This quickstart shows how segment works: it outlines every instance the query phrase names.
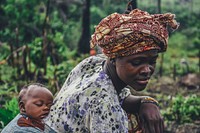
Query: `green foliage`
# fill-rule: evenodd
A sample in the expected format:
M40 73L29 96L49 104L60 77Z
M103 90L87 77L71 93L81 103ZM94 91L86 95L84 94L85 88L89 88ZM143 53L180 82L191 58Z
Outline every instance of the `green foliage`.
M0 44L0 54L1 52L0 60L1 62L4 58L5 60L7 56L8 58L8 55L10 51L10 50L7 44L5 43L1 44L3 45Z
M176 121L178 123L182 123L180 124L186 123L190 123L196 120L199 120L200 116L200 111L199 113L200 107L200 98L196 95L191 95L187 97L186 98L180 95L177 95L177 96L173 98L172 104L163 112L164 117L169 121Z
M0 121L2 125L0 125L0 128L2 128L6 125L19 113L18 102L16 98L15 97L10 100L11 101L5 102L7 103L3 106L4 107L0 109Z
M107 16L107 13L103 10L100 9L100 8L93 6L92 6L90 10L91 10L91 22L92 24L96 24L97 25L101 20L103 18Z
M199 48L198 48L200 44L198 39L196 37L192 39L191 40L187 38L187 36L179 32L175 32L169 39L168 48L166 53L164 53L164 61L163 65L164 75L169 75L173 74L174 69L176 69L176 73L179 77L180 76L186 73L187 73L187 64L189 68L189 72L194 72L194 73L198 72L198 58ZM159 58L157 62L157 68L161 67L160 66L160 62L161 58ZM184 61L185 63L182 62Z
M17 98L15 97L13 98L8 102L6 102L5 107L5 109L12 111L12 117L16 116L19 112L18 103Z
M13 75L16 73L16 69L13 69L10 65L6 64L4 66L0 65L0 80L5 81L3 82L8 82L12 79L15 78L16 75Z
M35 38L30 44L28 44L30 51L30 57L32 62L38 67L43 67L41 66L42 64L42 60L41 55L42 57L42 51L41 53L42 49L42 41L43 41L41 37L39 37Z
M3 95L7 94L11 96L13 96L12 93L17 93L18 91L17 92L17 87L15 83L11 84L13 85L6 83L0 86L0 96Z
M36 10L40 7L41 9L44 1L45 2L44 0L43 1L33 0L35 1L15 0L8 0L4 2L3 2L1 8L2 6L3 11L5 14L4 19L9 20L9 24L8 22L5 28L4 26L3 29L0 33L1 41L7 41L9 40L13 42L14 39L15 41L15 31L17 27L19 31L19 38L18 38L20 42L30 42L33 38L37 36L38 28L41 28L44 20L43 16L41 19L41 17L44 12L41 12L41 10ZM25 34L26 36L23 35Z

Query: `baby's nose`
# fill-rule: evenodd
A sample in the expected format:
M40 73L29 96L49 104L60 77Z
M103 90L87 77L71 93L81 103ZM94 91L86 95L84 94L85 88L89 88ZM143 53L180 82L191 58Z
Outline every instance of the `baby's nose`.
M45 110L49 110L51 108L49 106L45 105L43 109Z

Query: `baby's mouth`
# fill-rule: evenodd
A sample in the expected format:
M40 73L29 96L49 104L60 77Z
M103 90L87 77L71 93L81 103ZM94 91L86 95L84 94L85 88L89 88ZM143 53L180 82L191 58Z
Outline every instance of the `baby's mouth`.
M40 118L43 119L47 117L48 115L48 113L41 115Z

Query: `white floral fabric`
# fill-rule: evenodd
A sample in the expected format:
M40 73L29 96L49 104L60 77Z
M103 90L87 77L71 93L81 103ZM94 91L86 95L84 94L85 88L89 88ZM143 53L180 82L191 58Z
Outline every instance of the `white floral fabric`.
M116 91L111 80L108 76L103 70L102 66L106 59L106 57L102 55L98 55L96 56L92 56L84 60L80 63L73 69L69 75L60 91L55 98L54 103L52 107L49 115L46 121L46 123L58 132L67 133L74 132L87 133L91 132L92 133L128 133L128 120L126 112L122 109L121 104L123 101L130 93L129 89L124 88L119 97Z

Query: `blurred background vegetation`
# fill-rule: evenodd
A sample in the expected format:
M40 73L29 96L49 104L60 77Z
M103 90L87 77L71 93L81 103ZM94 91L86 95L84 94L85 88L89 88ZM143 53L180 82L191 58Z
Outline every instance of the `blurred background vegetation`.
M129 0L27 0L1 0L0 3L0 128L3 128L19 111L17 105L17 95L21 87L26 84L32 82L39 82L44 84L55 94L58 92L72 68L84 58L91 55L89 45L90 36L94 31L94 26L98 24L101 19L114 12L123 13ZM160 101L161 105L161 110L167 122L176 122L178 125L186 123L199 123L200 119L200 107L195 105L200 105L199 90L200 54L200 2L199 0L175 0L171 1L167 0L134 0L134 6L150 13L162 13L171 12L175 14L178 22L180 22L180 28L174 33L170 32L169 44L167 53L160 55L157 64L157 69L153 78L146 91L142 92L143 94L152 95Z

